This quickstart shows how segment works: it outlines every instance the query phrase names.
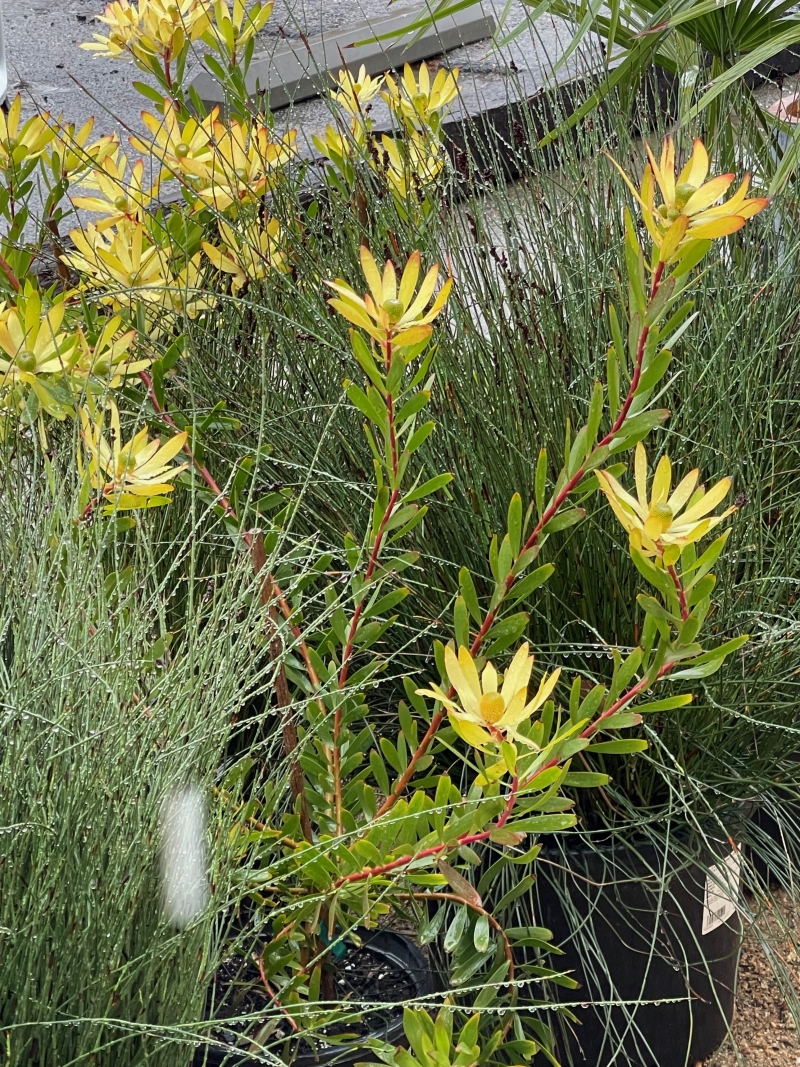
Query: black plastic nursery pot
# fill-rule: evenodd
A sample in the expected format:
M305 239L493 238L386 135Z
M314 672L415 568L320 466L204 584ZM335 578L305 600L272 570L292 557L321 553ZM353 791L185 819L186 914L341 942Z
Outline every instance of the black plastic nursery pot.
M330 1031L331 1042L326 1041L324 1032L316 1034L313 1041L293 1038L287 1023L284 1035L278 1026L269 1036L270 1052L294 1067L353 1067L355 1063L372 1062L366 1042L375 1039L396 1044L403 1043L403 1003L409 1000L429 995L433 990L431 967L421 951L408 937L387 929L368 930L361 928L356 931L362 946L349 944L344 958L337 962L334 978L337 992L342 1001L367 1002L372 1005L358 1021L334 1024ZM252 1019L263 1006L266 1018L275 1018L275 1007L271 996L257 981L259 975L256 963L239 959L217 972L210 1000L212 1018L222 1019L219 1028L211 1031L209 1043L197 1047L193 1067L253 1067L266 1061L247 1050L264 1025ZM253 981L253 991L244 1002L238 1001L238 1013L249 1018L247 1022L236 1023L235 988L231 970L236 968L238 982Z
M566 954L550 958L550 966L569 973L581 986L573 990L551 984L551 995L563 1004L572 1004L577 1024L562 1016L555 1023L559 1061L565 1067L693 1067L713 1053L728 1034L733 1012L743 925L734 904L739 888L739 856L722 842L713 849L680 834L673 849L646 843L637 846L620 841L595 847L576 843L571 833L544 850L537 864L538 923L553 930L554 942Z

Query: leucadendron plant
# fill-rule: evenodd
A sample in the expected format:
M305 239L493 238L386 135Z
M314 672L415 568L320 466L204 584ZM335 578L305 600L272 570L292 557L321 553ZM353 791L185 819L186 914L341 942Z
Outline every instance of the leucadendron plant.
M294 1033L311 1033L360 1009L336 1002L331 977L344 946L392 915L417 916L423 943L439 936L453 960L448 979L467 1015L455 1043L451 1005L434 1021L421 1009L405 1019L413 1053L381 1049L389 1063L520 1063L548 1043L546 1028L535 1016L505 1011L554 970L520 961L515 946L547 951L547 930L503 928L491 910L492 870L537 860L539 834L570 827L576 820L563 788L603 786L608 776L582 769L582 753L633 754L647 747L632 731L646 714L690 704L686 683L713 674L747 637L708 647L701 630L712 606L713 568L728 534L701 544L728 516L729 478L705 491L698 471L682 472L673 491L672 461L665 456L650 475L643 440L670 415L655 404L675 346L696 313L686 294L694 270L716 240L735 233L766 201L748 197L748 180L723 203L732 175L708 178L709 160L700 141L678 176L669 139L658 163L651 154L636 199L650 242L643 249L632 216L626 215L627 308L611 311L606 381L595 383L584 427L566 428L563 462L540 452L533 501L511 496L505 532L488 546L494 589L482 598L465 566L445 639L431 642L430 667L400 679L405 697L396 706L397 730L385 730L386 704L394 701L398 679L386 679L394 608L412 593L417 555L407 547L410 532L423 536L426 510L452 477L431 465L433 422L424 417L435 383L437 336L447 331L447 305L454 281L415 252L396 266L361 248L362 279L329 279L325 291L330 308L349 323L352 361L345 399L362 417L375 471L369 522L298 580L267 570L293 511L279 492L257 499L258 452L241 456L234 470L212 471L201 440L208 429L237 429L218 408L203 414L181 409L170 375L188 355L187 324L276 280L322 294L321 279L297 277L289 238L265 204L297 151L292 133L276 137L269 116L249 108L191 112L181 79L192 47L205 43L235 97L269 6L190 0L118 0L106 9L107 34L95 42L100 54L129 56L156 80L157 113L144 116L151 138L136 142L162 169L146 179L144 163L127 164L118 142L40 115L22 124L19 100L0 123L0 212L22 233L37 172L49 191L42 231L50 232L62 271L62 287L42 291L27 274L32 254L13 236L0 238L0 396L6 440L39 451L52 478L49 435L60 422L77 428L75 523L115 523L115 534L151 520L150 509L186 507L185 489L197 490L252 561L255 592L267 609L266 651L278 661L274 692L289 772L265 774L245 756L218 786L218 802L237 813L231 847L240 895L253 903L270 931L258 959L259 981ZM554 572L542 554L550 538L582 521L588 500L606 497L629 534L631 555L649 589L638 598L647 615L639 644L625 657L615 652L613 678L587 692L523 640L530 617L522 608ZM454 75L382 82L399 129L380 166L390 172L394 152L409 151L392 193L433 182L423 151L440 160L441 115L457 91ZM352 118L351 141L372 137L361 107L380 85L348 74L339 80L339 102ZM72 231L73 250L60 249L63 198L100 216L96 222ZM164 178L178 179L182 202L167 209L157 199ZM634 451L632 493L622 458ZM344 166L328 154L350 197ZM266 1028L254 1046L277 1045ZM651 693L670 678L680 691ZM485 871L481 850L495 860Z
M672 141L665 141L660 163L651 154L636 198L650 238L644 250L631 214L626 214L627 309L611 308L607 379L594 385L586 423L574 435L567 425L563 463L557 468L543 450L538 458L533 501L511 497L505 534L492 540L488 555L495 590L482 600L468 568L462 568L449 639L432 643L438 677L406 675L394 733L379 729L370 705L385 662L380 650L397 604L411 594L402 577L413 572L416 555L404 549L404 537L423 522L429 497L446 489L450 474L423 469L416 454L435 427L423 415L435 383L435 330L441 330L452 279L440 285L436 266L421 279L420 257L414 253L400 271L361 248L365 291L340 278L330 282L330 306L351 324L350 342L359 380L345 382L348 399L362 415L376 474L369 527L345 541L343 571L323 588L329 623L320 636L309 638L289 675L294 738L286 751L292 770L292 804L281 807L277 782L269 782L241 808L242 887L267 917L272 932L261 956L262 979L294 1026L307 1032L354 1012L333 998L329 976L341 947L393 914L419 914L423 942L439 934L447 906L452 917L443 944L454 955L449 983L475 1012L454 1046L449 1008L434 1023L424 1011L407 1013L406 1027L413 1051L382 1049L390 1063L510 1063L532 1057L547 1040L543 1024L485 1011L515 1004L522 987L554 973L551 968L519 964L514 944L547 948L547 930L503 930L486 901L492 890L476 845L507 862L529 864L539 855L538 834L568 828L577 821L563 787L601 787L609 779L573 763L583 753L632 754L647 748L647 741L629 734L646 715L690 704L686 683L713 674L747 639L746 634L710 648L700 635L712 605L714 564L724 547L728 532L702 543L735 509L718 510L731 491L729 477L706 489L697 470L685 472L673 490L672 460L664 455L650 476L643 439L670 416L654 404L677 342L697 313L686 293L694 270L717 239L734 233L767 202L747 197L748 179L722 204L733 175L708 178L709 160L701 141L676 177ZM599 487L630 536L630 554L650 590L637 597L647 616L639 644L626 657L615 651L612 682L585 691L579 677L569 680L558 666L537 664L525 633L529 614L518 609L553 573L554 565L539 558L549 538L580 522ZM230 803L250 763L235 768L223 791ZM634 451L634 494L624 488L626 464L615 459ZM288 623L301 619L309 604L299 599L286 604ZM652 693L670 678L679 692Z

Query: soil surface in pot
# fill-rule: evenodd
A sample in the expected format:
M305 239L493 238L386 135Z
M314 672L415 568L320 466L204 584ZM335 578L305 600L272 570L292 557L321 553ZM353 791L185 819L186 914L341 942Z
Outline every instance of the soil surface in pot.
M706 1061L705 1067L798 1067L800 1063L800 1042L792 1017L771 966L751 925L745 936L739 972L736 1006L732 1030L739 1059L730 1038L710 1060ZM800 992L800 909L786 892L775 892L775 904L783 914L783 922L791 928L791 936L766 914L757 920L762 934L767 936L772 950L785 966L796 989Z
M336 996L342 1001L365 1002L377 1005L359 1019L332 1023L319 1031L320 1037L346 1038L353 1043L402 1017L402 1003L415 995L418 986L415 977L395 962L373 951L366 945L360 948L350 946L342 960L337 965L335 977ZM256 961L233 956L217 971L214 1016L226 1019L224 1029L212 1031L210 1036L241 1051L247 1051L249 1047L248 1036L257 1034L263 1025L251 1018L237 1023L235 1015L252 1015L263 1012L267 1018L274 1019L274 1001L262 983ZM273 1041L288 1037L292 1034L288 1023L279 1023L270 1035ZM377 1007L384 1004L392 1007Z

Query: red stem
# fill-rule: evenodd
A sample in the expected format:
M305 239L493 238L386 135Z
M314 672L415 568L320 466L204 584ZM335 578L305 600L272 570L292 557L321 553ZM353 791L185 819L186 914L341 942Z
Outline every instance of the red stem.
M415 861L439 854L446 850L487 840L495 829L503 827L510 816L517 798L519 786L517 777L512 780L511 788L505 809L494 825L487 830L474 834L464 835L453 842L447 842L424 850L414 855L407 855L385 864L353 873L338 880L333 887L334 891L346 884L360 881L390 872ZM647 678L641 680L613 703L606 711L586 727L579 736L583 739L588 739L601 728L603 722L619 711L633 699L652 684L670 672L676 664L671 663L663 666L652 681ZM523 789L530 787L540 775L559 764L559 757L554 757L540 768L528 779L521 784Z
M299 1026L293 1018L282 1005L276 994L272 989L267 980L265 975L262 956L255 957L258 967L261 979L265 989L272 998L272 1000L286 1018L289 1023L292 1030L296 1032L299 1030Z
M360 881L372 876L376 876L404 866L413 861L437 855L449 848L453 847L453 842L447 842L424 850L414 855L406 855L386 864L367 869L344 876L334 883L333 891L345 884ZM465 835L457 840L457 846L469 845L487 840L495 829L504 827L513 809L516 800L518 787L518 780L516 776L512 779L511 788L504 811L499 817L497 823L487 830L475 834Z
M271 584L278 605L285 619L290 625L290 629L298 644L312 689L318 690L320 686L319 679L311 661L307 645L301 634L299 627L291 622L292 610L274 576L269 575L268 579ZM198 461L187 441L184 445L184 451L208 486L218 497L224 511L234 519L238 519L234 509L207 468ZM144 371L140 371L139 376L146 387L152 405L167 424L178 432L179 427L163 407L155 394L151 377ZM247 531L242 534L245 545L252 551L255 542L252 533ZM318 700L320 710L326 712L324 705Z
M686 597L686 594L679 576L674 566L667 566L667 570L671 577L675 586L676 591L679 603L682 621L686 621L689 616L689 610Z
M535 546L542 532L583 477L589 460L601 448L609 445L619 431L626 418L640 381L642 364L649 328L644 325L639 339L634 369L627 396L611 429L595 447L586 461L558 493L544 513L523 546L517 558ZM445 710L441 709L432 717L431 722L416 751L412 754L407 767L386 799L376 813L376 819L392 808L402 794L415 771L416 764L425 754L445 715ZM494 622L500 607L517 579L512 568L506 578L502 597L492 611L488 612L469 651L473 657L477 654L486 635ZM651 287L650 304L654 299L660 286L664 270L664 264L660 262L656 266ZM455 691L452 686L447 695L452 697Z
M13 288L15 292L19 292L21 288L21 285L19 280L14 273L10 265L4 257L0 254L0 266Z

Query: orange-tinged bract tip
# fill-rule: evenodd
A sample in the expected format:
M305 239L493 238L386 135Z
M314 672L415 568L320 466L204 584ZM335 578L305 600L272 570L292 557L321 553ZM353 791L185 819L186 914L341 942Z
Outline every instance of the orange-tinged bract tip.
M391 343L395 349L416 344L425 339L431 332L431 324L445 306L452 286L452 278L447 278L434 298L439 272L438 265L431 266L417 290L417 284L421 270L421 257L418 250L411 254L399 280L393 262L386 260L382 273L368 248L362 246L360 253L361 266L369 291L362 297L343 279L325 282L337 295L328 300L329 304L348 321L362 329L383 346Z
M658 253L654 259L667 265L680 260L694 242L727 236L741 229L746 221L767 207L768 199L761 197L747 198L751 175L747 173L737 191L726 201L721 200L734 181L735 175L731 173L714 176L707 180L710 166L707 150L700 139L695 140L691 155L677 177L675 171L675 150L672 138L666 137L658 160L646 143L648 161L638 190L616 160L610 159L620 173L642 209L643 218ZM656 187L660 195L660 203L656 204Z

